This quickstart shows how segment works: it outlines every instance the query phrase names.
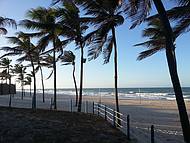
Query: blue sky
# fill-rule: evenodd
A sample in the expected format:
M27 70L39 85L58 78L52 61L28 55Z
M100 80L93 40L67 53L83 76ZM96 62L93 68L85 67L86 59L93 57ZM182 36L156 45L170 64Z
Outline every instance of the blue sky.
M145 25L142 25L133 30L129 30L130 23L128 22L117 28L116 32L117 36L118 50L118 70L119 74L118 77L119 87L160 87L171 86L170 78L169 75L164 51L158 53L142 61L137 61L136 59L140 51L145 49L141 47L133 47L134 44L141 42L145 40L141 36L141 32ZM97 60L93 61L87 62L84 67L84 87L88 88L93 87L114 87L114 76L113 55L109 64L103 65L103 59L101 55ZM39 6L43 6L47 7L51 4L51 0L0 0L0 15L12 18L18 21L24 19L26 11L31 8L35 8ZM177 57L179 74L182 86L190 86L190 75L189 77L190 69L189 63L190 59L190 55L189 40L190 34L184 34L183 36L179 37L176 43L177 44L176 55ZM58 62L57 85L60 88L64 88L73 87L72 73L72 66L61 66ZM53 88L53 78L50 79L45 81L45 88ZM9 45L5 39L4 36L0 36L0 47ZM17 30L11 29L13 28L8 28L9 32L6 36L13 36L16 31L22 30L19 26ZM79 60L80 56L80 51L75 49L74 45L71 45L69 49L72 48L77 57L77 61ZM76 73L77 81L79 86L79 76L80 66L78 62L77 62L76 69L77 67ZM40 77L38 72L37 77L37 87L41 89ZM44 69L45 77L47 77L51 70L49 69Z

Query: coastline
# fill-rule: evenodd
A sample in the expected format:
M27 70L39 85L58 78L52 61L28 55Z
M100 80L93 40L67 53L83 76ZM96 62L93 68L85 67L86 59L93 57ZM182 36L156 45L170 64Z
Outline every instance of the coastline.
M119 99L120 107L120 112L126 115L129 114L131 117L131 123L132 133L136 139L136 137L142 139L144 139L144 143L147 143L146 139L149 138L149 129L151 125L155 125L155 135L158 143L164 142L173 143L184 143L182 134L181 129L179 118L176 102L173 100L151 100L143 99L139 100L131 99ZM88 104L88 111L92 113L92 101L99 102L101 98L101 103L106 105L114 109L115 105L115 101L113 97L112 98L104 96L100 97L96 96L89 96L85 95L83 97L83 101L82 111L85 112L85 101L91 101ZM73 110L76 110L76 106L75 108L74 105L75 96L67 95L61 95L57 94L57 100L58 110L70 111L71 98L73 102ZM31 98L28 92L22 101L19 92L14 96L12 103L13 107L31 108ZM46 101L44 104L42 101L42 94L37 93L37 108L44 109L50 109L50 101L53 96L54 95L48 94L45 95ZM0 96L0 106L8 106L9 96L5 95L6 96ZM188 113L190 113L190 103L189 101L186 101L186 105Z

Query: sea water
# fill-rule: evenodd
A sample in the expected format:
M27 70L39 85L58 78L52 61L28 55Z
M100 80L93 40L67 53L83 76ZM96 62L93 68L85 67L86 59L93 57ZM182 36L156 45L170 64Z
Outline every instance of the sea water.
M120 99L137 99L142 98L140 99L162 100L175 100L175 96L174 92L172 88L168 88L164 87L165 88L118 88L118 94ZM114 97L115 93L114 95L115 91L114 88L84 88L83 91L83 95L90 96L100 96L111 97L109 98ZM62 88L64 89L58 88L57 90L57 94L62 95L75 95L75 89L69 88ZM185 100L189 100L190 102L190 87L184 87L183 89L182 87L184 98ZM48 94L54 94L53 89L45 89L45 93ZM41 89L37 89L37 93L42 93L42 91ZM78 90L79 92L79 89Z

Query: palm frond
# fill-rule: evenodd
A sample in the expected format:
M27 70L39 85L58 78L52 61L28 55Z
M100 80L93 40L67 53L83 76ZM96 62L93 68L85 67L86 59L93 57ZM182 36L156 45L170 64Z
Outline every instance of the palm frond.
M50 36L49 34L41 38L38 42L38 48L39 46L42 52L43 52L48 45L50 40L52 39L51 34Z
M53 74L53 70L52 70L48 77L46 79L47 81L50 77L51 79L51 77Z
M185 19L180 20L179 23L180 24L177 24L174 28L174 33L178 36L179 35L190 31L190 14L189 17L188 17Z
M109 62L111 55L113 47L113 38L114 37L110 36L107 41L105 47L103 51L104 59L104 64L110 63Z
M130 28L131 29L135 28L135 27L143 22L149 14L149 12L151 9L151 0L129 0L127 4L126 3L125 12L130 19L131 17L132 25Z
M7 26L11 26L15 28L17 28L17 24L16 24L15 20L8 18L0 17L0 26L4 27Z
M1 59L8 56L17 56L22 54L14 52L10 52L8 53L7 53L1 56L0 59Z
M64 51L64 55L60 57L61 61L61 62L66 63L63 65L73 64L75 60L75 56L72 51Z
M7 30L4 28L0 27L0 34L6 35L7 34Z
M137 59L138 60L142 60L146 58L151 56L159 51L166 49L162 47L157 46L159 47L154 47L153 49L149 49L140 53Z

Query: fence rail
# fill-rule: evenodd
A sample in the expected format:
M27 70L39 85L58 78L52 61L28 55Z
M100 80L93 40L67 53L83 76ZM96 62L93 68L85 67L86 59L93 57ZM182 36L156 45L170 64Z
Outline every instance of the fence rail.
M132 124L130 119L130 115L125 115L122 113L118 112L115 110L111 108L106 105L100 103L94 102L92 102L92 113L102 117L107 121L111 123L114 127L119 129L125 134L126 134L128 140L131 140L131 130L130 128L131 124L134 125ZM150 143L154 143L154 127L152 124L150 132L151 133L150 138ZM83 101L84 107L84 112L87 113L89 112L89 103L91 102L86 101L84 103ZM73 112L74 110L72 99L68 102L70 102L70 111ZM51 110L54 105L53 104L53 99L51 99L50 106L50 108Z
M125 134L126 134L128 140L132 139L131 138L130 123L131 125L130 120L130 115L125 115L122 113L118 112L115 110L105 105L95 102L93 102L93 114L97 114L99 116L103 117L106 121L110 122L113 126L119 129ZM151 129L150 134L151 132L150 139L150 143L155 143L154 134L154 125L151 125Z

